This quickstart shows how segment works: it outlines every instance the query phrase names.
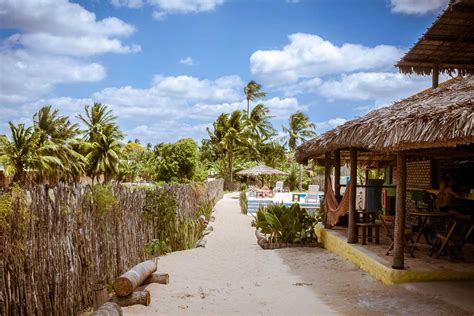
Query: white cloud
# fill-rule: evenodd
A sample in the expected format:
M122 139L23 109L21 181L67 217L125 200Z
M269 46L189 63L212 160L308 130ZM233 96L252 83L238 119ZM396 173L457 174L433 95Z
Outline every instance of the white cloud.
M141 8L146 3L154 8L152 15L155 20L164 20L169 14L189 14L212 11L213 10L224 3L224 0L149 0L145 2L142 0L111 0L111 3L116 7Z
M377 69L387 69L391 68L395 61L399 59L403 51L397 47L386 45L380 45L373 47L347 43L341 46L337 46L327 41L316 35L300 33L296 33L289 36L289 44L285 46L282 50L260 50L253 53L250 58L251 73L263 79L268 84L278 85L297 82L298 80L348 72Z
M326 131L334 128L347 122L347 120L343 118L337 117L336 118L330 119L326 121L316 123L316 126L318 133L322 133Z
M74 3L63 0L54 1L50 0L39 1L17 0L8 0L0 2L0 27L19 30L20 32L11 36L5 44L21 44L27 49L47 53L80 56L87 56L102 53L127 53L141 51L138 45L126 46L117 38L131 35L135 31L134 27L114 17L110 17L97 21L95 14Z
M193 59L189 56L185 58L184 58L180 60L179 59L179 64L181 64L191 66L195 65L195 63Z
M0 74L0 101L5 104L17 103L30 101L50 92L55 84L77 82L91 82L100 80L104 78L106 74L104 67L96 63L85 63L72 58L66 57L32 54L25 50L7 51L0 51Z
M397 73L381 72L372 72L370 73L362 72L347 75L343 74L339 79L332 79L321 84L319 88L319 93L323 96L331 100L339 99L354 100L375 100L377 104L386 103L400 99L422 90L430 87L430 78L424 77L411 77Z
M391 8L391 11L396 13L411 14L421 15L426 13L440 10L446 7L449 1L450 0L391 0L390 4Z
M224 3L224 0L148 0L149 3L160 11L164 12L168 14L181 14L196 13L215 10L214 9L218 6Z
M188 138L190 137L194 139L198 142L202 139L208 136L206 130L207 127L211 127L212 123L200 124L190 123L174 120L162 120L157 124L143 124L125 131L127 139L139 139L143 143L151 143L155 144L159 142L174 142L182 138Z
M0 27L12 30L16 33L3 40L0 47L0 74L0 101L8 105L13 105L24 102L28 102L46 97L53 91L55 85L60 84L78 82L93 82L103 79L107 73L103 66L83 57L107 53L132 53L140 51L140 45L123 45L121 38L131 35L135 31L134 27L115 17L110 17L98 20L95 14L88 11L79 5L65 0L45 0L39 1L17 0L5 0L0 2Z
M122 87L115 87L107 88L93 94L93 99L113 106L118 115L132 119L139 119L145 117L160 117L162 118L171 116L176 117L201 116L198 105L195 109L196 104L216 104L228 102L233 103L241 100L243 96L241 90L243 83L239 76L227 76L221 77L215 80L201 79L189 76L171 76L167 77L158 75L153 78L152 83L150 88L146 89L135 88L130 86Z
M116 7L125 7L137 9L137 8L141 8L143 5L143 1L141 0L111 0L112 5L113 5Z

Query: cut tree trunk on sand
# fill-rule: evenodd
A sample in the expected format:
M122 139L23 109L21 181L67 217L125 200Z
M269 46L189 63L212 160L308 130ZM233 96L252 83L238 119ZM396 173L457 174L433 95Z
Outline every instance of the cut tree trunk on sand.
M154 273L150 275L141 285L145 285L153 283L166 284L170 283L169 282L169 274L159 273Z
M157 270L156 263L150 260L138 264L128 271L116 279L114 283L114 288L116 295L122 297L130 295L133 291L135 289L149 276Z
M125 297L120 297L116 295L113 296L109 301L117 304L122 307L124 307L139 304L146 306L150 305L150 295L149 291L136 291L131 294Z
M90 316L122 316L122 312L121 307L117 304L113 302L107 302L99 307L97 310L90 314Z

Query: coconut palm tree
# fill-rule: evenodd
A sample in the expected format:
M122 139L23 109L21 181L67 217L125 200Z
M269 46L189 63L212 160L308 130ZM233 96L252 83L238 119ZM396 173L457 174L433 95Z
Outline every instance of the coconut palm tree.
M235 111L229 115L226 113L220 115L213 124L213 130L207 129L210 139L210 143L217 157L222 158L225 166L226 175L232 184L233 179L233 166L235 158L238 153L255 149L252 145L252 141L248 133L244 133L244 124L242 121L242 111Z
M247 118L249 118L250 114L250 110L249 105L250 107L250 101L254 101L255 99L259 99L265 97L267 93L260 91L262 87L262 86L256 82L252 80L244 87L244 92L247 102Z
M317 136L314 130L316 127L316 125L310 121L307 115L300 111L297 111L289 117L289 128L283 127L283 131L286 135L283 137L284 141L284 145L288 147L291 151L295 151L298 144L305 141L309 138ZM299 190L302 191L302 183L303 167L300 163L299 174Z
M298 111L290 116L289 120L289 124L288 128L283 126L283 131L286 135L283 137L284 145L288 147L291 151L294 151L298 145L308 139L317 136L315 131L316 125L310 121L307 115L300 111Z
M11 122L9 122L11 134L11 141L5 137L0 137L0 163L4 166L6 174L13 177L13 182L25 183L27 172L34 172L41 176L45 176L51 173L57 168L63 168L62 161L53 154L56 150L54 144L46 143L39 145L39 141L38 134L34 133L33 127L26 128L24 124L15 125Z
M112 110L105 105L98 103L93 103L95 104L91 107L87 105L85 107L85 116L79 114L78 117L86 126L86 131L85 139L90 142L94 141L96 137L99 138L103 135L113 136L121 139L123 135L120 131L117 122L116 124L117 117L113 115Z
M100 175L104 175L105 180L109 181L113 175L118 174L118 166L120 161L119 156L121 150L120 145L123 135L116 122L116 118L108 107L99 103L94 103L93 107L85 106L85 116L78 114L78 118L86 125L85 136L86 143L84 144L83 149L85 155L88 163L87 172L93 179L97 179Z
M245 125L244 130L249 132L254 139L255 139L257 143L261 143L269 139L274 136L276 132L271 123L270 120L273 117L269 115L270 110L260 103L255 106L252 110L249 116L245 121Z
M85 159L77 150L81 142L77 138L80 132L77 124L71 124L68 117L60 116L58 110L52 110L51 106L44 106L33 116L34 126L34 131L37 135L38 139L38 147L49 143L51 150L50 155L55 156L60 160L63 166L63 170L56 170L54 173L56 177L62 177L65 179L72 179L76 178L82 174L86 163Z

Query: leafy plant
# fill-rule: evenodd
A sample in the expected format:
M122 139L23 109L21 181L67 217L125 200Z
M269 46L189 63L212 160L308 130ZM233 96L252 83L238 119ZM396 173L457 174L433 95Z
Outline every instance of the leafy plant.
M153 222L155 230L160 237L167 237L163 235L168 225L173 222L175 218L178 205L175 197L173 193L167 190L158 191L154 190L146 190L145 203L143 210L143 214L144 218Z
M171 246L169 245L167 240L164 240L154 239L145 245L145 253L150 256L158 256L166 254L172 251Z
M94 208L99 214L104 215L110 212L117 203L117 200L112 191L112 188L110 184L97 184L91 187L91 192L86 195L86 199L88 199L92 204Z
M314 226L316 222L316 219L310 216L305 210L300 208L299 204L294 204L289 207L282 205L271 205L266 208L261 208L257 211L256 224L256 228L261 230L262 233L269 235L270 241L274 242L295 243L306 243L315 241L316 237L314 233Z
M208 221L211 216L213 209L214 202L212 200L208 200L206 199L200 204L196 212L196 218L199 218L203 214Z

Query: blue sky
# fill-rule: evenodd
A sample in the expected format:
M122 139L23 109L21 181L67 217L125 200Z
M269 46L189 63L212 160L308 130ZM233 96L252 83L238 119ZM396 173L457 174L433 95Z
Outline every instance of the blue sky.
M220 113L244 108L243 87L250 80L257 80L268 94L262 102L270 108L276 128L281 129L290 114L298 110L305 111L316 125L319 133L378 107L386 105L430 86L430 78L400 75L393 66L446 6L447 0L175 0L91 0L87 1L45 0L0 0L0 109L0 133L8 134L8 121L31 123L31 115L42 105L50 104L72 117L83 111L83 105L100 102L111 106L128 138L154 143L192 137L198 140L206 136L205 130Z

